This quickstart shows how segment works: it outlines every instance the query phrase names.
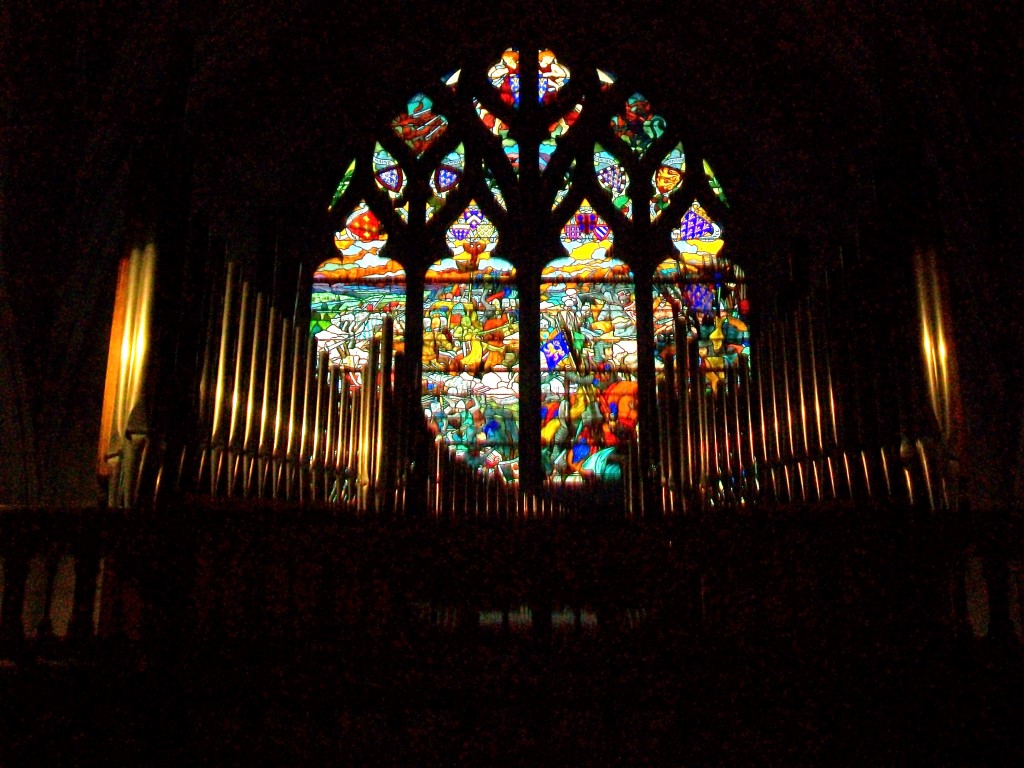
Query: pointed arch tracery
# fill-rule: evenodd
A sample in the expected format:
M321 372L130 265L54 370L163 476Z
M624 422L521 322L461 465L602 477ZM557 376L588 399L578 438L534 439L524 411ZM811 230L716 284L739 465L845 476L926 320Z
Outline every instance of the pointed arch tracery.
M683 139L642 93L623 89L614 75L599 69L588 72L541 48L531 62L514 47L487 60L452 72L414 96L381 131L381 138L347 166L331 200L331 215L344 217L334 241L339 252L319 265L314 277L311 330L333 363L355 372L385 314L393 315L399 335L406 327L406 268L422 288L422 333L417 317L409 349L420 363L420 403L427 428L468 466L517 482L521 452L533 452L542 478L553 485L618 480L638 441L640 404L646 391L639 351L653 349L655 380L664 375L665 361L687 349L701 373L691 383L714 396L726 370L749 361L748 299L742 270L724 257L720 214L729 203L708 161L698 155L689 175ZM541 354L521 364L537 367L520 390L520 322L528 317ZM531 273L539 303L521 313L519 280ZM541 407L534 432L520 440L520 409ZM638 322L635 270L642 267L645 287L642 306L654 315ZM611 255L615 236L628 230L628 250ZM640 340L638 328L652 328L654 339ZM524 229L506 238L513 221ZM389 216L382 223L370 208ZM522 153L537 153L528 165Z

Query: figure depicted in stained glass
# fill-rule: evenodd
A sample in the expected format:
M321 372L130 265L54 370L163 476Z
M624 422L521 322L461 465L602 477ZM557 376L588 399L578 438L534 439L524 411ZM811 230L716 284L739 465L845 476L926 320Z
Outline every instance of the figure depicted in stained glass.
M508 48L502 54L500 60L487 72L492 84L499 92L500 98L505 104L517 108L519 104L520 90L519 59L518 51L513 48Z
M395 118L392 122L392 128L398 137L406 143L416 156L422 156L443 134L447 127L447 120L443 115L433 112L433 101L423 94L418 94L408 101L408 112Z
M538 78L538 98L541 103L549 103L555 99L558 91L568 82L570 75L568 68L558 62L553 51L546 49L539 51L538 60L539 67Z
M327 351L331 364L341 366L350 373L351 380L358 384L359 371L369 358L372 339L382 326L386 315L394 317L395 351L400 352L404 347L405 299L405 273L401 265L380 254L388 238L380 222L365 203L361 203L346 222L346 226L334 236L339 255L324 261L315 272L311 306L311 332L316 336L319 349Z
M471 203L449 229L446 239L451 255L429 267L425 278L423 355L423 408L432 430L443 438L460 459L475 468L499 474L505 481L518 478L518 373L519 361L518 294L515 284L515 270L509 262L491 256L497 244L497 230L475 203Z
M622 477L622 463L628 459L624 447L635 440L637 383L636 311L631 274L627 265L609 255L613 237L609 227L586 201L562 230L561 241L568 254L549 263L542 273L541 316L542 462L549 481L560 485L593 481L615 482Z

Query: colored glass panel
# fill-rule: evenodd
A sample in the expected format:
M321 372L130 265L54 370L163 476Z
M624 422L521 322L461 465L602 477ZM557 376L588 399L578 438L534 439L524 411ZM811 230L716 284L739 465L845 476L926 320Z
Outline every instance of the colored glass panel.
M433 264L425 275L421 402L430 430L440 437L458 459L475 469L514 483L518 478L519 383L519 310L514 268L509 262L492 256L498 237L497 230L475 203L471 203L449 229L445 240L452 255Z
M571 186L572 178L576 165L575 158L571 163L569 169L565 172L562 185L555 195L552 205L552 211L559 206L570 190Z
M570 73L568 68L558 62L554 52L548 49L541 49L538 54L538 98L541 103L550 103L556 98L557 92L567 84L570 78Z
M462 178L465 164L464 145L460 143L456 149L449 153L442 159L440 164L431 175L429 185L432 193L426 204L426 218L428 222L441 210L450 192L458 186Z
M613 203L627 218L632 218L632 205L628 192L630 181L628 174L622 164L612 155L599 144L595 145L594 162L595 171L599 185L606 192Z
M721 226L712 219L698 201L694 202L681 218L679 228L673 230L671 234L673 245L682 257L682 262L688 271L693 272L703 269L714 268L718 261L718 255L724 245Z
M442 77L441 82L449 88L453 92L455 92L457 88L461 73L461 69L460 69Z
M391 124L396 135L405 142L416 156L420 156L428 150L446 130L448 123L444 116L433 111L433 103L430 98L423 94L418 94L408 101L408 111L394 119Z
M539 168L541 172L545 170L552 156L557 148L557 139L566 133L578 119L583 107L579 102L575 107L564 115L560 119L549 126L548 137L541 141L539 151Z
M405 295L405 273L401 265L380 254L388 239L380 222L364 201L357 208L334 238L339 254L323 262L314 273L311 303L311 334L316 336L318 349L328 352L331 364L341 366L350 373L350 381L359 384L359 371L368 360L373 337L380 330L387 315L394 317L395 353L404 349Z
M490 168L484 162L483 167L485 184L497 203L499 204L502 209L507 210L507 205L505 201L503 193L498 182Z
M676 328L685 328L690 354L703 374L705 389L715 393L725 378L725 371L739 364L750 355L748 318L749 308L742 271L720 256L722 246L721 229L708 215L695 201L673 233L673 244L679 254L662 262L655 271L653 289L656 369L661 370L666 361L677 354Z
M542 272L540 316L541 330L541 461L548 482L557 486L599 481L613 483L620 481L637 433L637 359L636 314L632 275L626 264L608 255L614 239L610 228L586 200L562 229L561 241L567 255L551 261Z
M624 111L612 118L611 125L613 132L620 138L638 155L642 155L653 142L663 134L666 127L666 122L664 118L654 113L649 102L640 93L634 93L627 101Z
M349 187L355 171L356 161L352 160L344 174L335 192L331 202L327 211L331 211Z
M473 104L477 114L485 128L495 136L501 139L503 151L517 174L519 169L519 146L517 142L509 137L509 125L484 107L478 100L474 99Z
M708 180L709 186L720 202L728 207L728 202L723 189L709 163L705 159L703 162L703 169Z
M403 194L407 185L407 179L397 160L378 141L373 155L374 179L377 186L388 194L393 206L404 221L408 221L408 203L403 201Z
M657 220L661 214L669 205L671 196L681 187L685 170L685 156L682 143L679 143L661 162L652 177L652 185L654 190L650 202L650 214L652 222Z
M520 94L519 55L517 49L508 48L502 54L498 62L489 69L488 76L494 88L498 90L500 99L506 104L518 109Z
M610 89L617 80L616 76L598 68L596 70L602 92Z

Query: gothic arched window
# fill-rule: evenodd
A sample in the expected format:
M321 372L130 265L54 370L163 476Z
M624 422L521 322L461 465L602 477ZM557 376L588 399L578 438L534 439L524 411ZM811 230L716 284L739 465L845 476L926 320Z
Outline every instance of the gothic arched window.
M408 349L407 361L418 363L419 398L425 426L456 460L478 473L514 483L521 479L520 465L532 467L531 482L552 487L619 482L639 455L637 445L657 432L654 399L667 362L685 344L701 373L685 385L715 395L724 371L748 358L747 304L742 271L722 257L722 228L718 221L728 202L706 158L691 159L703 173L688 174L684 138L639 92L624 88L605 70L567 64L546 48L527 58L510 49L470 63L415 95L346 168L331 204L339 253L317 269L313 298L313 333L334 362L354 372L386 313L395 319L396 350ZM406 287L423 295L422 309L406 302Z

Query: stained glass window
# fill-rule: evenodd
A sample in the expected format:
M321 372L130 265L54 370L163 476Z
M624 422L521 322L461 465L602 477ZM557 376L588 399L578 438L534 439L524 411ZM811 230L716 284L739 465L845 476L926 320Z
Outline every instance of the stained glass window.
M368 360L372 338L382 327L385 316L392 315L395 323L395 352L401 352L404 346L405 300L405 272L401 265L381 253L387 241L387 236L378 218L364 202L359 204L334 239L338 254L321 263L314 274L311 304L311 333L316 336L319 348L328 352L330 363L346 370L354 383L359 384L359 371Z
M458 459L471 467L512 483L519 478L519 307L514 268L508 261L493 256L499 233L476 204L471 202L447 232L446 240L450 255L430 266L426 274L423 309L424 329L422 352L422 405L430 430L441 437Z
M518 47L493 54L479 72L456 69L430 83L346 166L336 189L328 189L336 249L315 271L311 307L311 334L356 387L373 338L389 315L394 318L397 352L406 346L406 268L422 276L422 334L407 340L420 366L418 394L426 431L472 472L516 484L523 454L548 489L617 482L638 465L638 402L645 391L661 397L660 383L642 381L637 349L654 349L654 375L662 377L678 348L688 350L698 373L687 384L711 398L750 357L747 290L742 270L722 255L724 243L718 216L728 200L706 159L689 157L710 185L700 199L680 198L687 169L682 137L640 93L625 89L608 71L571 69L551 49L537 49L536 70L522 71ZM553 253L561 254L540 269L539 306L531 307L529 337L539 342L541 353L525 362L532 418L520 422L520 279ZM652 280L654 339L638 340L633 259L663 254ZM536 142L538 174L521 174L520 143L524 136ZM613 226L629 247L613 256ZM666 210L672 218L671 249L665 254ZM383 219L393 231L391 246L381 220L389 202L395 213Z
M541 460L548 482L557 486L596 481L615 482L622 478L628 447L636 439L637 411L637 346L635 298L631 272L625 263L609 256L614 236L610 228L586 200L562 229L561 242L567 254L550 262L543 271L541 290Z

